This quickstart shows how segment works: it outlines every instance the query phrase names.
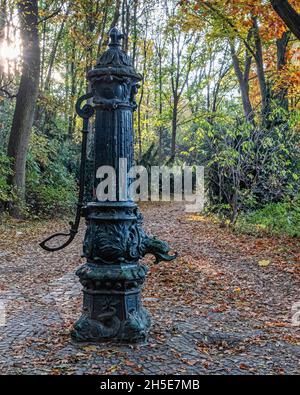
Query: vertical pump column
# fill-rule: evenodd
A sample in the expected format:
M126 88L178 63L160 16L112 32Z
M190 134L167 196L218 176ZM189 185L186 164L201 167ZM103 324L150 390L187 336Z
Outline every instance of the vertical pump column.
M174 259L177 255L168 255L170 248L166 243L146 235L142 229L141 216L135 203L121 194L119 187L119 159L127 159L127 170L133 165L133 112L136 108L135 95L142 77L134 69L130 58L121 48L120 41L123 36L114 27L110 32L109 48L100 58L95 68L87 74L91 83L94 107L96 112L94 169L95 189L98 182L97 171L100 166L113 166L116 176L116 200L96 201L88 203L84 209L87 226L84 242L83 251L87 262L76 271L83 288L83 314L73 327L72 336L75 340L96 342L111 340L133 343L145 340L150 327L150 315L141 305L141 288L148 269L138 261L147 253L155 254L156 261Z

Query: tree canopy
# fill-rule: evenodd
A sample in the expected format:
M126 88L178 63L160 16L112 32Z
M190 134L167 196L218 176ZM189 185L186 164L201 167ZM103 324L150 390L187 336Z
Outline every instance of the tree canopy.
M172 0L97 0L49 1L1 0L0 37L1 58L0 75L0 181L1 185L0 198L2 211L9 210L18 216L29 210L37 215L48 215L73 206L76 193L80 136L80 124L74 108L77 97L89 90L85 76L108 43L108 31L116 25L124 32L123 49L129 53L137 70L144 76L137 100L138 106L135 116L135 148L137 161L148 161L161 165L168 161L179 164L205 164L210 207L217 207L218 212L227 213L233 222L240 211L295 196L298 192L299 162L299 105L300 83L297 21L300 4L294 0L290 2L230 0L226 1Z

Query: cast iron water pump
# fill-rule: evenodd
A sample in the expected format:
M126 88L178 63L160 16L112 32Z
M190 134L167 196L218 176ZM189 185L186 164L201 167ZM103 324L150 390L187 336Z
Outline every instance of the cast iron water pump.
M119 158L127 158L128 171L133 164L133 111L137 108L135 98L142 76L134 70L131 59L121 48L120 42L123 37L115 27L109 32L110 40L108 50L102 54L94 69L90 70L87 77L91 85L91 93L80 98L76 106L77 113L83 120L83 135L79 201L75 222L71 224L70 233L53 235L40 244L44 249L51 251L63 248L73 240L78 230L81 214L85 217L87 226L83 248L83 254L87 262L79 268L76 273L83 287L83 312L81 318L75 323L72 333L72 338L78 341L88 341L97 342L107 340L127 342L138 342L146 340L150 325L150 315L141 303L141 287L145 280L147 268L138 261L149 252L156 257L156 262L174 260L177 255L169 255L170 248L167 243L146 235L142 228L142 217L136 204L129 198L120 199L118 187ZM112 166L116 172L116 186L117 201L99 201L95 198L87 204L83 204L85 172L86 145L89 119L95 114L94 159L94 186L97 186L96 170L102 166ZM54 248L48 247L46 243L58 235L70 236L68 240L61 246ZM93 105L87 104L81 107L82 102L92 97Z

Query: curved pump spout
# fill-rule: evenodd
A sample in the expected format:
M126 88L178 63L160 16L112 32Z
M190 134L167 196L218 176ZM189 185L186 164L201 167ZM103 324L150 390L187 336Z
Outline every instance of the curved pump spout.
M91 98L93 96L92 92L84 95L79 98L76 104L76 111L79 116L83 119L82 139L81 156L80 173L79 182L79 191L77 207L75 218L74 222L69 223L71 227L68 233L56 233L47 238L40 243L41 248L47 251L52 252L60 250L64 248L70 244L73 240L78 232L83 204L84 193L85 177L86 160L87 140L89 125L89 119L93 116L94 112L94 108L90 105L86 104L81 108L81 104L85 101ZM62 236L69 238L62 244L56 247L51 247L47 245L49 241Z

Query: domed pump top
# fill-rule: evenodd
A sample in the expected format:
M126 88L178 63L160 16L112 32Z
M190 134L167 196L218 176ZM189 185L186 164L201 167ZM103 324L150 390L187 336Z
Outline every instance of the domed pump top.
M109 32L109 36L110 40L108 45L110 46L108 47L120 47L121 45L121 41L124 37L124 33L123 35L116 27L113 27Z

